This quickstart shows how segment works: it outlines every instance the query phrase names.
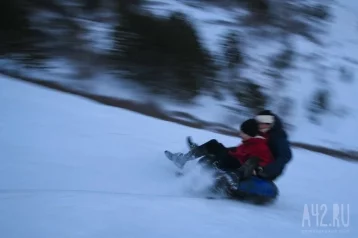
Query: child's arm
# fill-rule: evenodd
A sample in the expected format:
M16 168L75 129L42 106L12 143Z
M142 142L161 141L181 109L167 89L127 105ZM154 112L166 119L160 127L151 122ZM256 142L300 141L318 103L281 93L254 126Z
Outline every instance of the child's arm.
M273 162L273 157L271 152L268 146L259 146L261 147L257 147L257 149L253 151L252 152L250 156L251 157L257 157L259 158L259 162L258 163L260 167L263 167Z

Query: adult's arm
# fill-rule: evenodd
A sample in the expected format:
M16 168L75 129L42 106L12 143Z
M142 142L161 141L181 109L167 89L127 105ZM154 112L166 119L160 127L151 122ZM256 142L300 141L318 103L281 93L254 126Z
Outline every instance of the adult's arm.
M281 174L283 170L287 163L291 160L292 156L292 152L288 140L284 137L278 137L280 138L276 138L275 142L273 145L276 152L275 159L274 161L263 168L263 172L269 176L277 176Z

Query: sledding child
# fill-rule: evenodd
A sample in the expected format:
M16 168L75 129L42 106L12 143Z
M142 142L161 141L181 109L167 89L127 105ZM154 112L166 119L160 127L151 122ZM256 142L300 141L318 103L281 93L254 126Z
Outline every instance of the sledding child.
M239 135L243 142L235 148L227 148L216 140L211 140L201 145L195 145L189 138L188 140L191 150L185 154L179 153L173 154L168 151L165 152L168 158L174 162L179 168L183 167L187 161L202 157L199 161L232 175L235 175L241 179L244 179L248 177L253 173L255 169L265 166L273 161L273 157L267 143L266 139L259 135L259 130L257 121L254 119L249 119L241 124Z

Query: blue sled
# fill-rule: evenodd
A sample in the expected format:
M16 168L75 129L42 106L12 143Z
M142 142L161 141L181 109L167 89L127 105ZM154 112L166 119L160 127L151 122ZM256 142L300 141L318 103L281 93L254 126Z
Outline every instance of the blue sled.
M230 197L234 199L244 200L258 204L263 204L270 203L276 200L279 194L279 190L274 182L269 180L265 180L255 176L253 176L246 180L240 182L239 186L236 190L232 190L228 191Z

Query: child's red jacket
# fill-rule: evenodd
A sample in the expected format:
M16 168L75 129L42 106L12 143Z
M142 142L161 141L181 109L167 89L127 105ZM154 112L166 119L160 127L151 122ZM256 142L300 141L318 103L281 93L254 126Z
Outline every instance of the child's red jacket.
M258 157L259 159L259 166L263 167L270 163L274 160L273 156L268 146L267 142L265 138L260 136L256 136L258 137L254 137L242 142L242 144L238 146L235 150L229 152L230 155L238 159L242 165L246 160L247 160L252 157Z

